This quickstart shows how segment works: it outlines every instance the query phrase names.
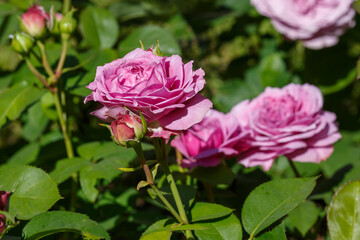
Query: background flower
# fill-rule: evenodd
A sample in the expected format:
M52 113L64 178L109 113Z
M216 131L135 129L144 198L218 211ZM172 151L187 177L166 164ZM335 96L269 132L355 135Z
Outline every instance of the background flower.
M154 54L151 50L147 51L136 49L122 58L97 68L96 77L94 81L89 84L88 88L92 90L92 94L85 98L85 102L92 100L100 102L103 107L92 114L105 121L111 121L117 118L117 114L124 114L124 106L134 112L141 111L148 122L149 129L152 137L159 137L168 138L170 135L186 129L201 121L206 113L212 106L212 102L197 93L203 88L205 81L203 77L205 73L202 69L192 70L192 61L184 64L180 56L176 55L169 57L161 57Z
M195 125L173 140L171 144L179 150L185 157L185 158L181 160L181 165L184 167L191 168L197 166L210 167L218 165L222 158L234 157L238 152L235 147L247 134L241 130L240 126L237 122L235 117L229 114L226 115L215 110L210 110L205 117L202 122Z
M277 30L291 40L301 40L307 48L318 49L335 45L338 41L338 37L343 34L346 29L354 26L355 24L354 17L356 12L350 7L354 0L270 0L251 0L251 2L261 14L270 18L271 18L272 23Z
M247 167L256 166L262 166L266 171L271 167L275 158L281 155L284 155L294 161L319 163L319 162L327 159L333 151L333 143L337 141L341 136L335 123L336 115L330 112L322 110L323 100L320 90L315 86L307 84L302 85L294 84L290 84L281 89L268 87L261 95L251 101L241 102L232 109L232 113L237 117L240 124L250 131L251 135L251 148L241 153L239 157L239 162Z

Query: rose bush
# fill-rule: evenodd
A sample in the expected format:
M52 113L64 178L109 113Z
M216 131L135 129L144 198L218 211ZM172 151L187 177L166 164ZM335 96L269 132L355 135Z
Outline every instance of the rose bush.
M230 114L224 114L215 110L210 110L202 121L195 125L173 140L171 144L179 150L185 157L185 159L178 160L183 167L191 168L197 166L210 167L218 165L222 158L232 157L238 154L239 147L246 148L246 141L242 141L248 136L247 132L242 130L235 117Z
M354 17L356 12L350 7L354 0L323 0L319 1L315 0L274 0L270 1L266 0L251 0L251 2L261 14L270 18L274 27L288 38L292 40L301 40L307 48L318 49L335 45L338 41L339 36L343 34L346 29L354 26L355 22Z
M141 111L148 123L150 137L158 137L169 138L171 134L175 134L181 131L189 128L202 120L206 113L212 106L212 102L198 93L205 85L204 72L201 68L194 71L192 69L192 61L184 64L180 56L176 55L169 57L161 57L154 54L151 49L147 51L140 49L135 49L122 58L97 68L95 80L87 86L93 91L85 100L85 103L92 100L101 103L103 107L91 113L101 119L108 122L113 121L120 114L124 113L125 107L136 113L136 112Z
M297 84L289 84L281 89L268 87L261 95L251 101L246 100L235 106L231 111L237 118L240 124L246 129L250 131L251 137L250 143L251 147L240 154L238 161L246 167L261 166L266 170L270 169L276 157L283 155L294 161L319 163L319 162L327 159L333 151L333 145L341 136L335 123L336 115L330 112L322 110L323 104L322 94L318 88L312 85L308 84L301 85Z

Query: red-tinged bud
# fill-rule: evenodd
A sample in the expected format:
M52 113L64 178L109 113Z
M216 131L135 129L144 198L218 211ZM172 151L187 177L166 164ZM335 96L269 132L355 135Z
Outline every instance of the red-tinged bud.
M112 122L110 127L113 137L114 141L119 145L128 147L131 146L131 143L138 143L144 136L144 127L142 123L141 118L135 115L130 113L131 114L119 115L118 119Z
M21 25L22 29L30 35L36 38L40 38L41 37L45 34L46 30L46 24L50 19L50 15L45 12L44 8L35 4L33 6L28 9L26 13L22 14L21 21Z
M7 211L8 209L8 205L10 194L9 192L4 191L0 191L0 211ZM0 236L3 233L6 228L6 217L4 215L0 214Z
M14 50L19 53L21 54L25 54L29 52L32 47L34 43L34 40L30 36L26 34L21 32L22 33L15 33L14 35L10 35L10 38L12 38L12 42L11 44Z

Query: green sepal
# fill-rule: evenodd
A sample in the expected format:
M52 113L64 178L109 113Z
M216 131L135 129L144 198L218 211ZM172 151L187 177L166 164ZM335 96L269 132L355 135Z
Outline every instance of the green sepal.
M145 50L144 44L143 44L142 40L139 40L140 44L142 50Z
M163 57L164 56L161 50L160 49L159 44L159 40L156 41L156 46L154 50L153 51L154 54L158 56Z

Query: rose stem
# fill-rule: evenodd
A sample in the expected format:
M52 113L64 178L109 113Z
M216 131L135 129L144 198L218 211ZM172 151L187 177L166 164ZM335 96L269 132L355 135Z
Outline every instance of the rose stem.
M63 15L64 15L70 10L71 0L64 0L63 7Z
M57 67L55 71L55 82L57 82L60 77L62 73L62 71L64 64L67 52L68 42L68 35L62 35L62 49L59 61Z
M293 162L289 159L287 158L288 161L294 173L297 178L301 178L301 176L298 171L296 167Z
M189 224L181 198L174 179L171 173L167 162L166 155L165 141L164 139L160 139L161 143L160 147L159 139L155 138L153 141L154 146L156 154L156 157L160 164L165 174L174 198L176 204L181 217L184 223L185 224ZM187 230L185 235L187 239L192 239L194 238L191 231Z
M49 76L51 80L54 76L54 73L49 64L46 53L45 46L42 42L38 40L37 43L38 46L40 50L42 57L42 63L45 70Z
M56 93L56 90L49 85L46 80L44 76L39 72L38 71L32 64L28 58L25 58L25 61L29 69L43 84L47 89L54 93Z
M74 153L72 144L70 136L69 136L66 122L66 118L62 109L62 108L59 97L57 93L52 94L54 95L55 105L59 120L64 139L67 155L68 158L70 159L74 158ZM77 178L77 173L72 174L71 192L70 207L70 211L75 211L76 209L76 194L78 181Z
M142 148L141 144L138 144L133 147L137 155L141 165L145 173L147 182L148 182L150 186L161 200L172 214L177 220L178 222L183 223L185 223L184 222L180 216L163 195L158 189L155 184L153 179L152 174L148 165L146 162L146 161Z
M213 193L211 185L209 182L203 182L203 183L205 186L208 196L209 200L211 203L215 203L215 199Z

